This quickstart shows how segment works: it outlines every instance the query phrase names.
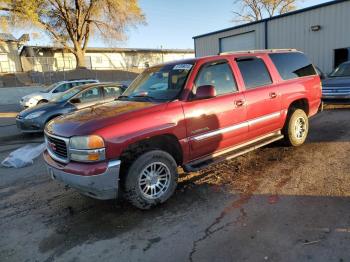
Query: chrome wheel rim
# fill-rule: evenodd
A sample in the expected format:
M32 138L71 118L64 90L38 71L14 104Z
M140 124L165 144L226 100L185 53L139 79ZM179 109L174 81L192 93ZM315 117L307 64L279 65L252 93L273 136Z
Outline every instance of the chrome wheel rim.
M148 199L156 199L162 196L166 192L169 187L170 183L170 170L166 165L161 162L153 162L145 167L142 171L139 180L139 188L143 196Z
M307 125L306 120L302 117L300 117L296 119L295 126L295 134L296 138L300 140L304 138L306 134L307 130Z

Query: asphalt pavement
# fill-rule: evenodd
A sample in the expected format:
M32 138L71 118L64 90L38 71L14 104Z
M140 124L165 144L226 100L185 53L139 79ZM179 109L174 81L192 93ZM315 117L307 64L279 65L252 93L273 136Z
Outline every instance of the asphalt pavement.
M123 201L100 201L88 198L52 180L47 174L41 157L35 160L33 165L20 169L0 168L0 261L192 261L350 261L350 158L350 109L345 107L326 110L311 120L310 136L306 144L299 148L287 148L279 144L270 145L235 159L208 168L198 173L182 173L176 193L167 203L148 211L137 210ZM14 118L0 118L0 161L13 150L25 144L42 142L42 135L24 135L17 131L14 125ZM9 112L15 112L16 108L10 108Z

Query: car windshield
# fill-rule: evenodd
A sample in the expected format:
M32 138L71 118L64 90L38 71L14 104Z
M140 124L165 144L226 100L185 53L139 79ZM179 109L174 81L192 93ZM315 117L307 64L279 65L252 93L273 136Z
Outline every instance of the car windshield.
M342 64L333 71L330 75L330 77L346 77L350 76L350 63L344 63Z
M178 97L183 88L193 64L185 63L187 64L178 64L166 65L158 66L147 69L134 80L129 87L123 94L120 98L120 100L124 99L137 100L171 101Z
M48 87L40 92L44 93L47 93L54 89L59 83L55 83L50 85Z
M52 102L62 102L66 101L70 99L81 91L81 88L75 87L77 88L73 88L68 90L64 92L58 96L52 99Z

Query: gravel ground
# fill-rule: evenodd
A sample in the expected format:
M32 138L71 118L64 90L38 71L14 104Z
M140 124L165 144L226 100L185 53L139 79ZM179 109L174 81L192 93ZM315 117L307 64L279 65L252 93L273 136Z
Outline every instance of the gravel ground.
M305 145L299 148L288 148L275 144L250 153L236 159L212 166L198 173L182 174L175 196L163 205L149 211L140 211L123 202L92 200L51 180L46 174L42 159L37 159L33 165L19 170L0 168L0 261L202 261L350 261L350 227L350 171L350 109L346 107L331 107L312 119L309 139ZM0 159L4 158L11 150L28 141L40 142L40 137L22 136L9 126L5 132L0 135ZM10 120L0 120L0 125L9 124Z

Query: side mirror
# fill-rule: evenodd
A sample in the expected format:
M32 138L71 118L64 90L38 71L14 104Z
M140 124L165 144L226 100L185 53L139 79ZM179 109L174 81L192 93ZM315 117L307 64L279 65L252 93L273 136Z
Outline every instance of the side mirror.
M195 98L196 100L205 99L216 97L216 91L214 86L212 85L202 85L204 86L199 86L196 91Z
M78 98L74 98L69 101L73 104L77 104L81 103L81 100Z

